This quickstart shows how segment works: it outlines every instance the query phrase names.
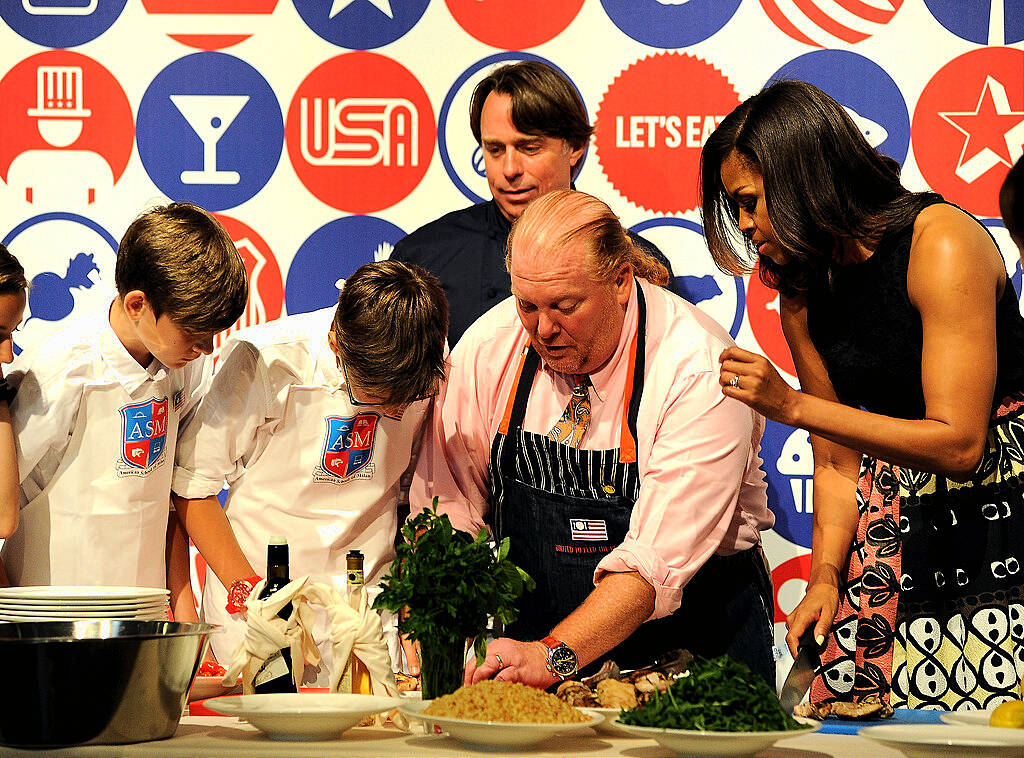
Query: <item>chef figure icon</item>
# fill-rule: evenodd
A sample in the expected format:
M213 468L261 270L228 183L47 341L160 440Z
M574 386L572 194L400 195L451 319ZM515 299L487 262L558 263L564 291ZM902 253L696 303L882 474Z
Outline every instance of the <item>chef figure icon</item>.
M95 202L109 192L122 173L130 155L134 131L131 110L123 91L107 70L87 57L67 51L53 51L30 57L19 64L0 81L0 97L10 105L10 116L0 128L0 174L17 199L39 210L83 208Z

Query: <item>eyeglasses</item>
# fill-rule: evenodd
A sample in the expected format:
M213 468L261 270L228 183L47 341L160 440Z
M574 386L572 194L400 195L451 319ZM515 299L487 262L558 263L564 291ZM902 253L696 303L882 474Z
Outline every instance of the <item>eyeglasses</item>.
M347 373L347 369L343 361L336 354L336 359L338 366L343 373L350 402L353 406L375 406L389 408L401 407L403 411L409 405L415 402L432 398L436 396L437 392L421 395L402 403L395 404L383 403L379 401L362 401L357 399L354 395L352 389L352 384Z

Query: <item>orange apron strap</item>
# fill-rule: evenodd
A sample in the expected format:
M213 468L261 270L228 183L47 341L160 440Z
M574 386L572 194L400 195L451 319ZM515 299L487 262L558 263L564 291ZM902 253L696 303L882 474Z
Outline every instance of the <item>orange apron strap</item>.
M620 444L619 463L636 463L637 457L636 442L630 430L628 421L634 383L634 376L636 361L637 344L639 328L634 334L630 345L627 374L625 384L625 390L623 400L623 410L620 435Z
M498 432L503 435L507 435L511 417L515 402L517 392L527 353L529 349L529 342L522 350L514 382L511 388L507 399L506 406Z

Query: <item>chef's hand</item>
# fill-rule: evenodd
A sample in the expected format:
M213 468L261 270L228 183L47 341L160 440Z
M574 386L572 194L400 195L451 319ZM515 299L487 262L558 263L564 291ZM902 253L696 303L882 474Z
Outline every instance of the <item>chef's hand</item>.
M773 421L788 423L792 405L797 393L781 376L765 357L736 347L730 347L723 351L720 357L720 383L724 395L739 400Z
M545 689L560 680L547 669L548 650L540 641L530 642L521 642L505 637L493 640L487 647L487 652L484 662L478 668L475 654L466 665L464 684L469 684L488 679L503 681L517 682Z
M419 676L420 672L418 643L411 640L405 635L400 635L399 637L405 658L406 668L409 674L413 676Z
M803 598L786 620L787 629L786 642L794 658L796 657L800 638L808 628L813 625L815 642L823 649L825 641L834 621L839 606L839 591L836 586L826 582L809 585Z

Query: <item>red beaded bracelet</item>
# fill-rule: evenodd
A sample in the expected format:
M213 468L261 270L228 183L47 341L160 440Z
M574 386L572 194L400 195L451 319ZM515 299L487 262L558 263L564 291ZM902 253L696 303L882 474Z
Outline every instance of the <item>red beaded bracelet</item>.
M254 588L263 578L259 576L255 575L246 579L237 580L232 583L227 593L227 601L225 608L229 613L234 614L244 611L246 607L245 603Z

